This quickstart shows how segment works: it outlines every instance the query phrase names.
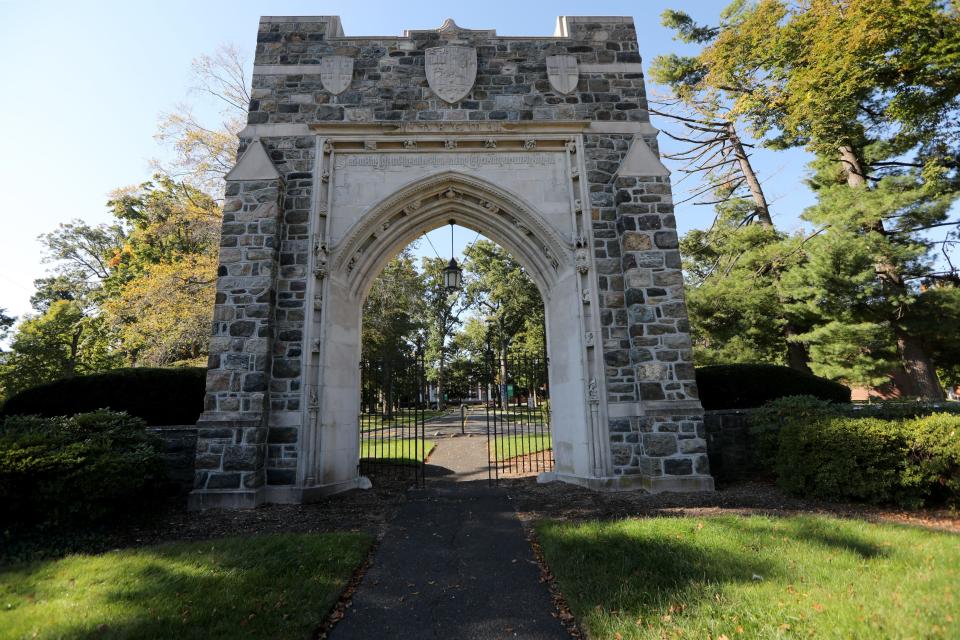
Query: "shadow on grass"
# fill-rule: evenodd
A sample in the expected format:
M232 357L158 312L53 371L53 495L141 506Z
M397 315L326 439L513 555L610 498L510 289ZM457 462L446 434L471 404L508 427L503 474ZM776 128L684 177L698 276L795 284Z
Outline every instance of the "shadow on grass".
M299 535L286 534L169 545L113 553L102 556L77 556L12 568L8 575L0 574L0 594L16 605L0 613L0 627L6 627L11 635L0 632L0 637L38 637L77 638L175 638L179 639L308 637L321 623L352 574L365 557L371 541L365 536L352 534Z
M827 520L728 518L701 519L655 518L606 522L591 522L573 525L549 521L540 523L537 530L546 558L573 610L579 616L588 616L595 610L632 612L638 616L661 615L676 603L695 608L700 603L710 603L721 595L724 585L744 584L760 581L791 582L797 578L792 562L772 551L776 542L791 541L821 549L853 554L858 558L868 560L886 555L882 548L851 532L830 530Z

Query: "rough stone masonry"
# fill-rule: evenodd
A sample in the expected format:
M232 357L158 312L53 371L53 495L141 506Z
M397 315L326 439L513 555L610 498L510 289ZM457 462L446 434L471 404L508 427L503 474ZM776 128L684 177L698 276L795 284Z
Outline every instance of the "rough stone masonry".
M559 17L553 37L501 37L493 30L463 29L448 19L439 29L407 31L401 36L345 36L337 16L260 18L248 122L240 137L240 160L228 177L205 407L199 424L193 508L254 506L264 502L297 502L357 486L359 310L370 282L400 246L453 218L503 244L527 268L545 296L557 471L543 480L564 480L600 489L711 490L702 409L697 397L669 175L658 159L657 132L649 122L640 54L632 17Z

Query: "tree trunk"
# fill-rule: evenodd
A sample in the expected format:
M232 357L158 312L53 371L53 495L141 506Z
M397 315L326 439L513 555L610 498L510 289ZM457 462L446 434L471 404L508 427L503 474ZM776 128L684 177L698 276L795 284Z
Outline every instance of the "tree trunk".
M438 410L444 410L446 405L443 395L445 367L445 349L441 346L437 382L437 406Z
M794 336L799 335L794 326L788 322L784 328L784 334L786 338L787 354L787 358L788 366L792 369L806 373L812 374L809 364L809 354L805 345L801 343L789 340Z
M911 380L915 392L924 400L941 401L945 398L937 377L934 364L921 343L916 337L908 334L899 322L894 322L893 325L902 366ZM862 164L855 149L847 144L839 147L840 159L846 171L848 187L869 189ZM886 256L877 256L874 267L878 278L885 281L900 293L906 293L906 285L895 264ZM882 220L878 219L869 224L869 231L887 235Z
M759 180L746 153L733 122L728 122L727 127L727 134L732 147L740 169L744 176L752 198L758 223L772 229L774 226L767 201ZM784 337L786 338L788 367L806 373L812 373L809 366L809 355L805 346L800 343L792 342L788 339L800 333L798 329L788 321L784 327Z
M737 133L734 123L730 121L727 125L728 137L741 171L744 176L755 206L755 212L758 220L763 226L774 227L767 202L760 183L754 171Z

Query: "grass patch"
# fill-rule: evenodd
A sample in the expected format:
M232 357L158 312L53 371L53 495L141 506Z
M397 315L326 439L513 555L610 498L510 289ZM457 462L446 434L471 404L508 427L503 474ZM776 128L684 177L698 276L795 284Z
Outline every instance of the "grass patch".
M726 516L707 518L655 518L574 524L545 521L536 526L545 557L575 615L586 626L592 638L628 639L667 638L960 638L960 539L952 534L902 526L811 516L779 518Z
M495 440L496 452L496 459L498 462L521 456L551 449L552 447L552 440L550 435L542 435L533 434L529 435L498 436Z
M414 438L395 438L381 441L377 440L361 441L360 459L374 459L380 461L390 461L396 464L418 464L423 462L435 446L435 442L431 440L422 440Z
M410 410L402 410L396 412L392 418L384 418L382 414L376 413L362 413L360 417L360 427L362 431L367 431L391 427L402 426L407 425L412 426L418 417L424 421L447 415L453 415L450 410L439 411L437 410L424 410L420 411L416 414Z
M338 598L354 571L366 557L372 540L368 535L350 533L280 534L174 544L115 551L99 555L75 555L56 560L26 563L0 571L0 639L41 638L135 638L139 639L284 638L309 638Z

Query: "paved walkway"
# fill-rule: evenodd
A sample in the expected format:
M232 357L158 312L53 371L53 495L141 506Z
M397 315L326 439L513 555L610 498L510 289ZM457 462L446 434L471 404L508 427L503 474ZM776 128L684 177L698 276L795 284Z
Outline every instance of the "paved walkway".
M372 639L414 639L471 640L507 638L530 640L561 640L570 638L556 617L547 588L539 582L539 571L519 521L504 491L487 486L485 437L476 435L440 439L428 465L426 490L411 491L407 502L402 506L387 531L344 619L333 628L331 640Z

